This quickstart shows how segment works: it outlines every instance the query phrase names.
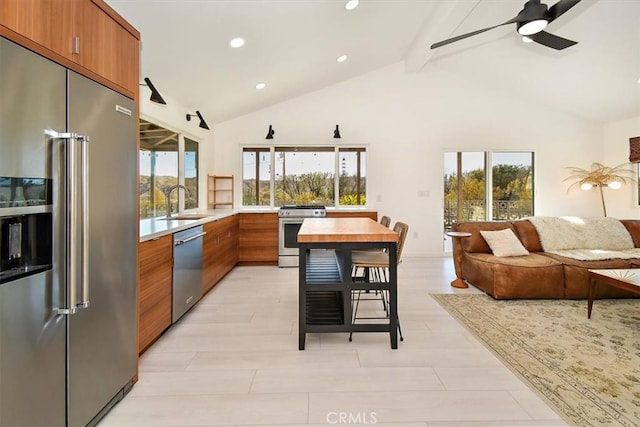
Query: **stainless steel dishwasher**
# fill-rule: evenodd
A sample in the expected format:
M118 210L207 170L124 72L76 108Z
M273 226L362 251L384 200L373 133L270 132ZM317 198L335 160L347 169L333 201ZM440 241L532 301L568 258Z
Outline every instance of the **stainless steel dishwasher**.
M173 324L202 297L202 262L203 236L207 233L203 231L203 226L197 226L183 231L174 233L173 238L174 248L173 253L174 259L173 272L172 317Z

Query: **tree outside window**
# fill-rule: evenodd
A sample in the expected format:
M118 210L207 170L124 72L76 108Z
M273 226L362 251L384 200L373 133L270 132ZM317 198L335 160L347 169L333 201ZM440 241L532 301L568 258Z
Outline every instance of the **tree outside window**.
M533 215L533 192L534 188L533 175L533 152L450 152L445 154L444 197L445 204L444 219L445 232L450 230L452 223L458 221L480 221L489 218L493 220L511 220ZM486 190L490 181L491 191Z
M339 205L355 205L364 206L366 203L366 151L362 148L340 148L338 154L340 165L339 184L338 182L339 194Z
M180 146L179 141L182 135L177 132L160 126L140 118L139 182L139 215L141 219L167 215L166 191L171 187L181 182L189 189L190 196L184 199L184 209L198 208L198 143L188 138L184 138L184 150ZM171 206L174 213L178 211L180 200L187 195L182 191L172 191L171 196ZM179 169L179 159L181 155L184 160L184 170Z
M269 148L245 148L243 151L243 184L242 193L244 206L271 206L271 153Z
M273 205L278 206L293 204L302 205L323 205L327 206L348 205L366 205L366 148L295 146L293 147L243 148L243 206L270 205L271 188L273 188ZM338 196L336 200L336 189Z

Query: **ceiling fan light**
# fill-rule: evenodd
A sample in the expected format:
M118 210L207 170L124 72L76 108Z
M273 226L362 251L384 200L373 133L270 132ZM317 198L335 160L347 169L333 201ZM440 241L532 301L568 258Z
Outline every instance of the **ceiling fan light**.
M593 184L589 183L582 183L580 187L581 189L586 191L591 190L594 186Z
M536 19L523 24L519 24L517 29L519 34L525 36L536 34L545 29L548 24L547 19Z
M532 40L531 38L526 36L522 36L522 41L525 43L531 43L533 42L533 38Z

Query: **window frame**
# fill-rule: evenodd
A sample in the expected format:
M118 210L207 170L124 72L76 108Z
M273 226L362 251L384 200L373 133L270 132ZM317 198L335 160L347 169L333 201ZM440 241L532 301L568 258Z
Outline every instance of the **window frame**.
M527 154L531 155L531 162L530 166L531 170L532 187L531 192L531 203L532 215L535 214L536 188L536 184L537 180L536 175L537 173L536 150L515 150L503 149L497 150L479 149L446 149L442 151L443 167L443 171L442 176L445 176L445 158L446 154L456 154L463 155L466 153L477 153L483 155L484 186L484 221L499 221L494 219L494 210L493 205L496 201L493 194L494 188L494 181L493 170L496 165L494 163L494 155L505 154ZM443 223L446 229L446 207L443 211ZM443 192L443 201L447 193ZM458 176L460 171L457 171Z
M366 175L367 154L370 150L369 144L349 145L332 145L322 144L304 145L282 144L259 145L257 144L244 144L240 146L241 186L241 194L242 208L250 209L255 208L273 207L277 208L276 204L275 195L276 185L275 181L276 169L276 156L278 152L283 152L298 151L302 152L325 151L332 151L334 154L334 178L333 196L334 204L329 207L336 209L365 208L369 205L366 196L368 189ZM271 168L269 175L270 179L270 205L259 205L255 204L249 205L244 204L244 152L252 152L256 153L269 152ZM362 193L365 198L365 204L359 205L340 205L339 187L340 155L341 151L355 151L357 150L365 154L364 181L364 189Z
M196 194L191 194L191 197L196 199L196 207L185 210L185 202L184 191L175 191L171 193L177 197L177 212L196 212L199 208L201 203L200 190L200 185L202 174L202 164L201 139L181 129L178 129L152 117L140 114L139 119L176 134L178 139L177 144L177 183L181 185L185 185L185 157L186 153L185 148L185 137L198 145L196 164ZM139 219L146 219L162 217L166 215L166 213L159 215L155 209L154 215L149 217L141 217L140 204L138 201L138 215ZM138 146L138 164L140 164L140 155L142 147L139 141ZM138 188L140 185L140 170L138 170ZM140 193L137 198L140 201Z

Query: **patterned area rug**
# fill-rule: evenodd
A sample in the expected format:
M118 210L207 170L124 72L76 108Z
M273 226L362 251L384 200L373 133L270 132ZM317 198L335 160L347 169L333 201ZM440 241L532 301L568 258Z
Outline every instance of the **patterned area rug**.
M520 375L563 416L569 424L581 426L600 426L605 425L640 426L640 300L595 300L591 320L587 319L587 300L519 300L497 301L485 295L451 294L433 294L434 299L478 337L513 370Z

